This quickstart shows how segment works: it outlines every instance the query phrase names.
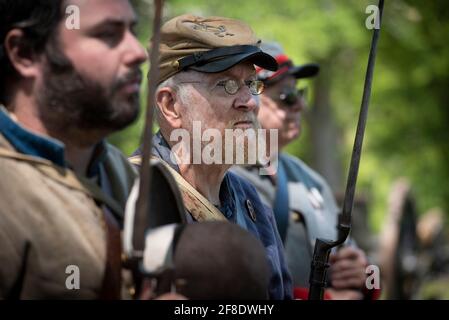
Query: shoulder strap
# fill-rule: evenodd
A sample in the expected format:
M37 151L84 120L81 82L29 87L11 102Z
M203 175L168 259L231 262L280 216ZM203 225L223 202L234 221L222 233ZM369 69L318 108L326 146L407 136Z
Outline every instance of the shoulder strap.
M164 165L174 178L178 185L180 189L186 209L188 210L195 220L202 222L211 220L228 221L219 210L214 206L201 194L194 188L175 170L167 163L163 160L157 157L152 156L151 159L153 161L159 161ZM128 159L131 163L140 166L141 164L141 156L134 156Z
M288 181L284 167L281 160L278 162L277 179L277 185L275 199L273 206L273 210L278 230L283 243L285 243L287 231L289 220L289 211L290 213L289 204L288 185Z

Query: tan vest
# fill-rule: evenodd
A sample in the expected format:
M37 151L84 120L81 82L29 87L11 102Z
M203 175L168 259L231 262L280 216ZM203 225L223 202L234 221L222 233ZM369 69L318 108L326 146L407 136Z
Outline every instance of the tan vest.
M0 298L43 299L97 299L99 295L104 277L106 254L106 230L103 212L94 199L101 203L107 202L101 195L101 191L92 189L86 186L89 182L82 183L83 178L77 177L73 171L59 167L46 160L17 153L1 134L0 137ZM134 177L133 171L119 152L108 147L108 155L104 167L115 190L114 198L118 200L113 211L122 211Z

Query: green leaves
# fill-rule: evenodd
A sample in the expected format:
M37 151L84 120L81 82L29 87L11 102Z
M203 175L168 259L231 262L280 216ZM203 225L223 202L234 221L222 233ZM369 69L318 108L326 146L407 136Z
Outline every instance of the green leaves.
M358 184L360 190L367 190L376 203L372 205L375 222L379 223L386 211L389 188L393 180L405 175L411 179L419 207L421 212L433 206L441 206L449 213L449 129L449 109L447 105L449 101L449 2L442 0L427 1L395 0L386 2L374 77L370 110ZM246 21L262 39L275 40L281 43L296 63L319 62L324 67L320 75L321 86L314 88L315 81L310 82L315 96L329 95L328 106L339 135L334 138L341 155L326 154L340 162L336 166L341 168L343 180L339 182L341 191L344 186L360 103L372 32L365 27L366 14L365 10L368 5L377 4L377 0L311 0L307 1L287 0L268 1L254 0L168 0L165 4L165 19L188 12L205 16L209 15L228 16ZM303 136L289 147L289 151L301 156L314 166L312 154L320 147L311 143L310 129L306 122ZM140 122L114 137L112 141L128 154L139 145L141 126ZM140 16L139 34L143 44L147 45L151 32L151 5L146 1L134 1ZM143 90L142 105L146 106L146 90ZM311 112L315 106L312 100Z

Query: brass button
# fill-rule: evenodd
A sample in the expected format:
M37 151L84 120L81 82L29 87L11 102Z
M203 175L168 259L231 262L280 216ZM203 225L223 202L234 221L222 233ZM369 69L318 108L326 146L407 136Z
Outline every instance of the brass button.
M129 288L128 291L131 296L131 297L135 297L136 292L134 286L133 286Z
M292 212L291 214L293 222L298 223L302 222L303 220L301 214L297 212Z
M171 65L174 69L179 69L179 65L180 65L178 60L176 60L172 62Z

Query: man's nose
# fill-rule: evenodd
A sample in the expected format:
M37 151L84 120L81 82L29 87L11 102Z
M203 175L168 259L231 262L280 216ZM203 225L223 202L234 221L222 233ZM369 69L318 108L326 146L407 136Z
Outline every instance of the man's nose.
M145 62L148 58L147 52L144 48L140 43L136 37L132 32L128 31L126 34L125 49L126 50L125 57L125 64L130 65L139 65Z
M234 107L239 110L249 112L255 111L258 107L259 105L258 96L252 94L247 86L243 86L237 93L237 97L236 98Z

